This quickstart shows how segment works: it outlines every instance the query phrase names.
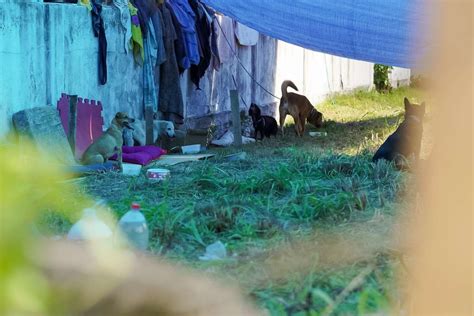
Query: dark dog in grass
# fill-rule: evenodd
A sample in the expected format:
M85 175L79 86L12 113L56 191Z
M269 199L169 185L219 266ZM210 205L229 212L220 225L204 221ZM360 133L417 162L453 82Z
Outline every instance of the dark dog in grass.
M261 110L256 104L252 103L249 109L249 116L252 118L253 126L255 130L255 140L260 132L260 140L263 140L264 136L270 138L271 134L272 135L276 136L278 132L278 126L276 120L272 116L261 115Z
M406 98L404 99L405 109L405 118L404 120L393 134L388 137L387 139L376 152L372 159L373 162L382 159L395 162L396 167L399 169L408 169L407 162L412 157L417 163L419 156L423 131L423 120L425 112L425 105L424 101L421 105L413 104Z

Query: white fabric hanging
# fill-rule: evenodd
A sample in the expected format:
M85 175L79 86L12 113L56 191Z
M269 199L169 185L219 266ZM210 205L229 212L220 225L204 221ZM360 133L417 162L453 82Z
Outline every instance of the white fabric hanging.
M115 7L119 10L120 14L120 22L125 32L124 45L124 49L127 54L129 51L129 47L130 39L132 38L131 25L131 18L128 6L128 0L113 0L113 3Z
M248 27L238 22L235 22L235 32L236 38L237 38L240 45L245 46L253 46L257 44L259 37L259 32L255 30Z

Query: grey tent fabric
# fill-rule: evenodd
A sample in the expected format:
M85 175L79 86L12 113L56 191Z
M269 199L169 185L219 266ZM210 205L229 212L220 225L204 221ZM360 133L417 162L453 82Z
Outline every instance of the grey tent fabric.
M264 34L305 48L344 57L395 66L408 67L414 66L429 48L423 40L422 31L427 30L428 14L423 5L425 0L339 0L335 1L319 0L251 0L239 1L217 0L201 0L215 10L232 18L243 24Z

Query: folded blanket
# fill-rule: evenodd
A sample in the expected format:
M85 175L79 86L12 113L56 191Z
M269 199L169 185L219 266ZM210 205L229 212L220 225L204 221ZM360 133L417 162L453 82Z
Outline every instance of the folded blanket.
M139 164L143 166L146 165L162 156L162 155L166 154L166 150L161 149L160 147L150 145L148 146L134 146L136 147L124 146L122 148L122 158L123 162L131 163L135 164ZM113 160L117 160L117 155L115 155L109 159Z

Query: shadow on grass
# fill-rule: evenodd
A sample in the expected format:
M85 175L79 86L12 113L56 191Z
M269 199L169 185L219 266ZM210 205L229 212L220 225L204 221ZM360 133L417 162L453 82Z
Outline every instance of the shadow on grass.
M331 121L326 121L322 129L328 132L327 141L322 144L331 145L336 150L340 150L353 149L361 147L366 147L366 149L370 149L384 141L389 134L392 133L403 120L403 114L386 117L382 117L344 123ZM367 144L367 140L372 141L372 144Z
M384 117L372 118L358 121L342 122L338 122L330 120L326 121L321 129L317 129L307 123L304 137L296 136L293 124L285 126L285 134L283 137L279 133L277 137L267 138L262 141L257 141L256 144L245 146L244 151L259 153L261 156L270 155L278 148L289 147L303 151L331 151L338 153L354 154L361 151L367 150L372 151L384 141L389 134L393 132L403 119L403 114ZM312 137L308 135L308 131L325 131L329 134L325 137Z

